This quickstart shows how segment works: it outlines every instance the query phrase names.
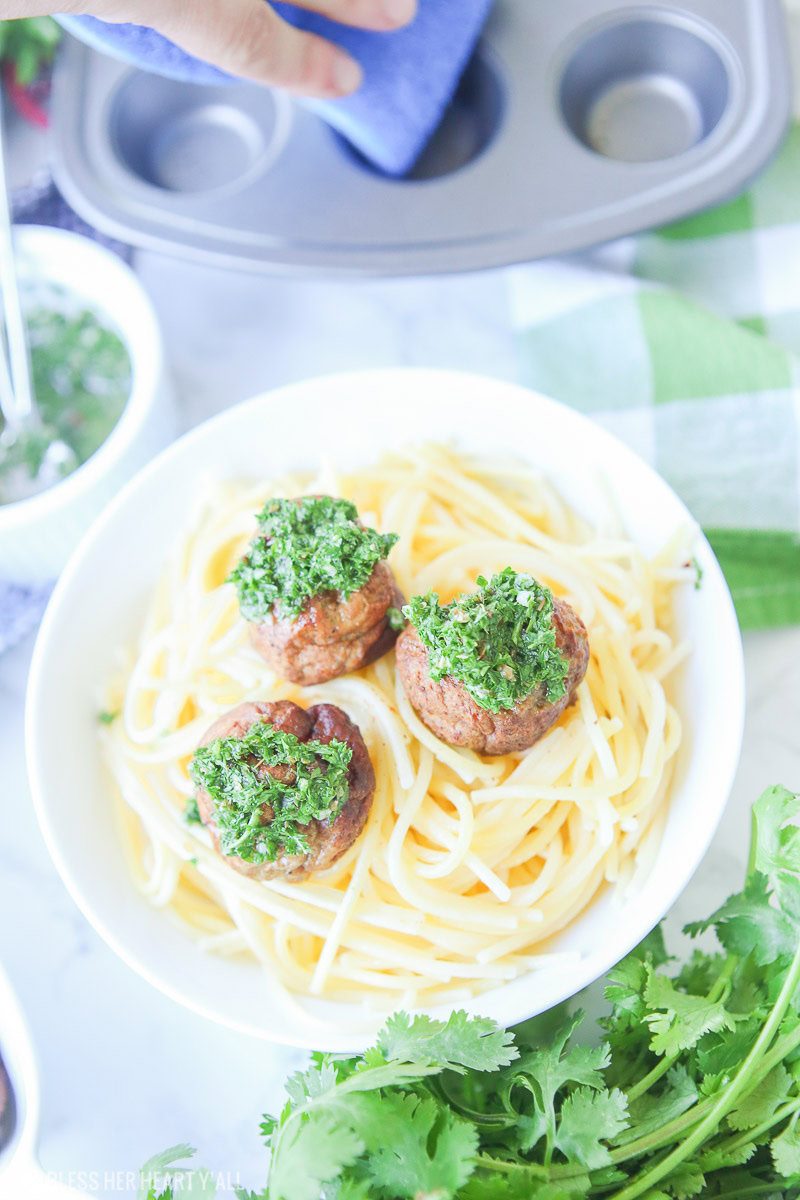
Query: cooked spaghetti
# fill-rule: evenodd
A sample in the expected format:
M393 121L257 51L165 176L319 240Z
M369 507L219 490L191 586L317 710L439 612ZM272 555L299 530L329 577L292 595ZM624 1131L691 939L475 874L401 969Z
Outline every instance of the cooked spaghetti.
M373 466L322 480L296 476L263 485L225 484L207 497L192 529L183 535L153 598L139 641L108 689L104 704L121 715L102 730L106 756L120 797L130 868L144 897L173 914L208 952L253 956L291 993L362 1002L378 1008L452 1003L554 962L550 939L577 917L606 884L627 890L653 861L667 814L670 784L682 728L667 683L688 649L675 635L673 609L674 589L693 575L679 551L685 530L652 559L623 536L601 536L569 510L542 476L518 462L485 460L433 446L389 454ZM269 497L321 491L349 497L369 526L401 535L389 561L406 597L435 588L443 602L507 565L531 574L576 608L588 630L592 659L574 704L530 750L489 758L441 743L418 719L398 681L392 652L360 672L305 689L274 677L250 643L233 586L224 582L255 530L255 513ZM302 882L258 881L235 873L213 848L204 826L183 819L194 786L186 770L193 752L212 720L248 699L290 699L305 706L325 700L339 706L359 725L375 768L378 786L365 832L333 866Z

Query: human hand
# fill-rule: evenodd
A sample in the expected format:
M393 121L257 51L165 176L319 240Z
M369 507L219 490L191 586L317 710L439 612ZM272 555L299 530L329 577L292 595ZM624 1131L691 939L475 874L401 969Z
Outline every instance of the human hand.
M299 94L320 98L333 98L354 92L361 84L361 68L351 56L324 38L292 28L265 0L59 0L57 12L90 15L112 22L129 22L150 26L192 54L230 73ZM411 22L416 12L416 0L289 0L293 4L345 24L371 30L388 32ZM0 19L46 15L53 6L46 0L0 0Z

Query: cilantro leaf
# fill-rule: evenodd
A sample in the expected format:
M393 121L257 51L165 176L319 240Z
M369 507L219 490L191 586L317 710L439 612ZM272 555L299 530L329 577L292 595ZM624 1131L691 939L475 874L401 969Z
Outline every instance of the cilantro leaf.
M605 997L612 1005L612 1012L599 1020L613 1054L606 1081L610 1085L627 1085L626 1070L629 1063L637 1063L644 1072L651 1056L649 1028L645 1020L648 1009L645 993L651 969L670 961L664 945L662 928L658 926L631 953L610 971L604 991Z
M325 1200L371 1200L369 1180L350 1177L340 1179L325 1189Z
M196 1150L188 1144L178 1144L150 1158L140 1170L137 1200L172 1200L176 1189L171 1185L176 1184L179 1194L194 1200L212 1200L216 1193L216 1183L210 1172L203 1168L185 1168L177 1165L181 1160L194 1157Z
M698 1093L697 1086L690 1076L685 1066L679 1065L671 1068L666 1075L664 1088L656 1094L646 1093L638 1098L629 1105L631 1128L624 1131L615 1138L615 1145L623 1145L633 1137L640 1138L655 1132L688 1110L697 1101Z
M722 1001L711 1001L707 998L692 995L676 990L673 981L664 975L651 973L644 994L653 1011L645 1017L653 1035L650 1044L654 1054L665 1055L692 1048L704 1034L724 1029L733 1031L737 1018L727 1011Z
M644 995L649 976L646 963L638 958L629 955L619 963L610 971L604 991L605 997L616 1009L629 1013L639 1020L644 1014L647 1007Z
M720 954L709 954L696 949L692 953L687 962L682 965L676 979L677 986L684 991L698 995L705 995L710 992L724 967L725 961L725 956Z
M389 1018L378 1040L378 1046L386 1059L434 1063L456 1070L495 1071L518 1058L518 1051L513 1044L513 1034L501 1029L491 1020L471 1017L463 1011L454 1011L446 1022L437 1021L423 1015L410 1019L406 1013L398 1013Z
M448 1200L469 1177L474 1169L473 1158L477 1151L478 1135L473 1125L433 1099L405 1093L388 1093L375 1103L375 1097L357 1096L355 1107L356 1125L367 1145L367 1169L380 1194L391 1200L412 1200L421 1195Z
M602 1143L603 1139L614 1139L629 1123L626 1097L619 1089L595 1091L584 1086L571 1092L562 1104L555 1140L556 1147L562 1151L568 1161L576 1161L591 1171L612 1163L610 1152Z
M800 876L800 812L797 795L780 786L767 788L753 806L753 817L755 832L755 869L768 878L771 889L778 899L782 907L800 919L798 880Z
M331 1114L324 1112L312 1112L294 1125L289 1139L285 1144L283 1154L273 1155L267 1194L269 1200L319 1200L324 1185L337 1178L344 1167L352 1163L363 1151L363 1142L354 1131Z
M759 1033L763 1021L757 1016L755 1019L740 1021L733 1032L724 1030L719 1033L705 1036L698 1042L697 1064L703 1075L724 1075L730 1073L746 1056Z
M660 924L655 926L629 955L630 959L636 958L651 965L655 968L665 965L672 960L665 943L663 926Z
M602 1071L609 1063L610 1053L607 1045L595 1047L582 1046L566 1047L570 1037L583 1018L580 1011L573 1016L564 1018L550 1035L548 1046L525 1053L506 1073L509 1089L522 1086L531 1094L534 1109L520 1117L517 1124L520 1150L530 1151L542 1137L547 1137L549 1149L554 1145L556 1126L556 1099L563 1086L571 1084L599 1090L604 1086Z
M769 1120L780 1106L787 1098L792 1082L790 1075L782 1064L778 1064L746 1095L728 1115L727 1120L732 1129L741 1131L754 1128Z
M678 1200L686 1200L702 1193L706 1183L704 1173L696 1163L686 1162L680 1165L672 1174L669 1181L668 1189L669 1195Z
M773 905L768 880L762 873L755 872L748 878L744 891L731 897L708 919L686 925L686 932L695 937L713 926L721 943L729 953L745 958L752 953L758 965L765 966L792 955L798 940L798 927L786 913Z
M800 1124L791 1124L772 1141L770 1148L772 1159L776 1170L780 1176L793 1183L800 1183Z
M338 1076L335 1066L326 1058L313 1065L304 1072L296 1072L286 1080L285 1089L291 1102L297 1106L301 1105L308 1099L316 1099L330 1092L335 1087Z
M565 1017L550 1035L548 1046L525 1053L511 1068L514 1077L525 1076L537 1082L542 1097L548 1096L552 1099L561 1087L568 1082L579 1083L599 1089L604 1085L601 1072L609 1063L609 1051L607 1045L566 1047L570 1037L583 1020L584 1014L579 1010L574 1015Z

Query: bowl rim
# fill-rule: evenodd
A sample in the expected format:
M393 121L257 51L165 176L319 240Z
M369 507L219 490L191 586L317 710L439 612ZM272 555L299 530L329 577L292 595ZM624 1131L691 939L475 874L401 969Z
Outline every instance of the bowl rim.
M126 308L132 306L138 311L122 321L109 304L92 297L91 289L83 287L80 280L73 288L75 295L100 317L107 316L113 331L119 335L129 356L131 368L131 386L122 413L106 438L89 457L72 472L53 486L24 499L0 505L0 533L19 528L42 519L79 498L112 470L136 436L158 395L158 383L163 371L164 352L159 323L151 300L135 272L116 253L82 234L56 227L28 224L14 225L14 236L24 254L29 245L36 255L51 248L56 256L64 245L73 253L85 255L88 265L94 260L117 277L117 284L127 290Z
M659 905L662 911L653 926L670 911L701 865L725 812L740 759L745 719L745 673L741 634L730 592L713 550L682 500L652 466L618 437L573 408L524 386L469 372L436 368L390 367L330 373L297 381L265 392L216 413L175 440L129 480L83 536L53 592L36 641L29 676L25 716L25 740L29 778L34 807L47 848L72 899L95 930L131 969L172 999L200 1015L264 1041L291 1046L336 1051L361 1050L370 1038L348 1030L337 1034L323 1024L316 1032L313 1018L309 1020L310 1035L303 1041L280 1028L265 1029L205 1001L168 979L128 944L87 896L78 873L74 872L49 821L47 802L38 764L39 754L35 711L39 692L45 688L51 626L55 625L62 595L68 593L94 543L127 504L128 495L145 486L153 474L222 424L242 420L242 413L287 400L317 385L335 382L363 387L364 381L401 374L413 387L413 381L448 379L536 398L536 402L559 413L561 419L591 431L597 447L613 444L616 453L645 469L662 489L666 489L696 531L696 546L701 553L703 570L712 577L725 610L718 613L717 629L731 653L731 674L725 696L731 752L726 762L718 767L718 801L702 842L687 848L685 864ZM585 971L587 958L565 968L569 982L569 996L574 996L606 973L650 931L651 926L638 932L623 954L593 952L590 972ZM476 996L476 1005L486 998L498 1024L509 1026L524 1018L510 1015L502 999L510 986L532 977L528 974Z

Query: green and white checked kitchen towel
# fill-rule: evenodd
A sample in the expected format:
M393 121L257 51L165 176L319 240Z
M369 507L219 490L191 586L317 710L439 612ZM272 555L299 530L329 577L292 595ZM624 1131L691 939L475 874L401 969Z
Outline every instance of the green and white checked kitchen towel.
M800 126L793 126L780 155L748 191L729 203L666 228L617 243L588 254L515 268L510 273L512 312L524 383L583 411L629 443L673 485L703 527L724 568L744 629L800 622Z

